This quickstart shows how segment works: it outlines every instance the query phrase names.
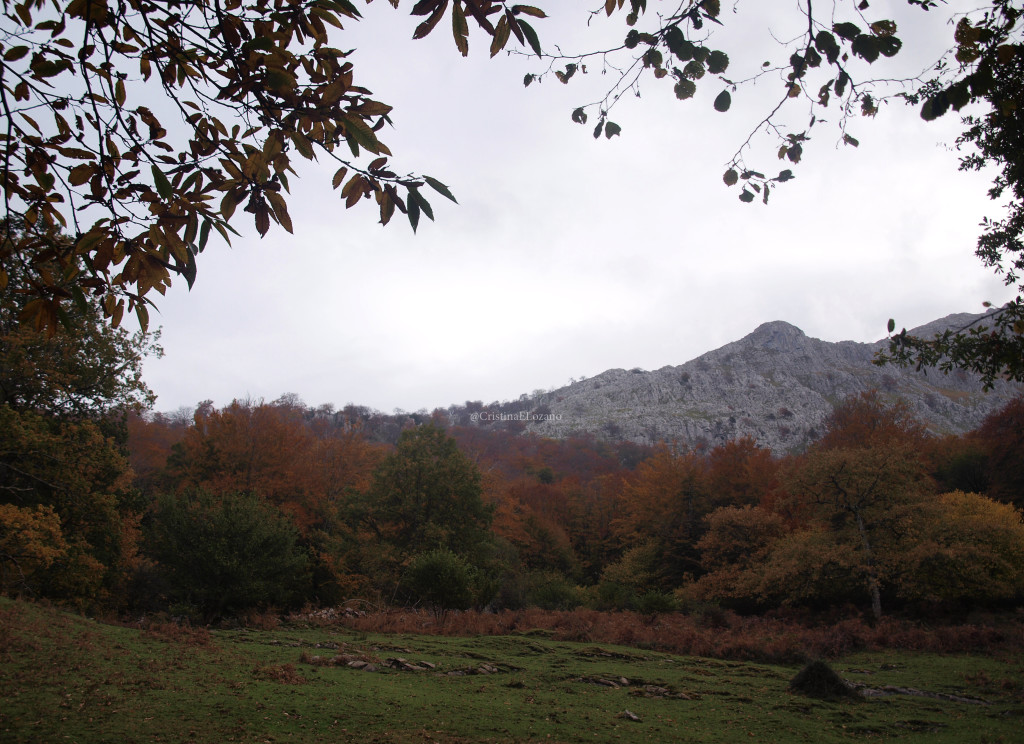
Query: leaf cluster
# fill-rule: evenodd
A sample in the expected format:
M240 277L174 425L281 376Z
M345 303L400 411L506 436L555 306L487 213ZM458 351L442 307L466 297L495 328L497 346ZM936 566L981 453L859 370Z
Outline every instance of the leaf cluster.
M596 109L599 122L593 136L607 135L608 113L627 90L640 95L640 82L647 76L672 82L675 98L684 101L697 98L699 85L715 76L725 85L712 100L713 108L721 114L732 110L736 93L768 73L778 74L781 89L779 103L757 126L732 159L723 179L728 187L744 181L739 198L749 204L759 195L765 204L774 185L793 179L793 170L786 168L774 176L767 176L764 169L744 166L743 157L755 134L764 129L780 139L778 158L799 164L810 128L820 120L816 109L838 108L842 143L857 147L858 140L846 132L846 121L855 110L872 117L878 110L869 82L855 83L850 62L855 58L870 65L882 58L892 58L903 48L894 19L865 20L869 2L851 3L849 21L836 13L825 16L811 3L801 10L806 19L806 33L791 41L779 44L784 54L778 61L765 61L761 71L744 79L725 76L734 60L750 63L747 49L724 50L711 47L717 28L731 21L722 14L719 0L687 0L670 12L657 14L656 20L643 30L641 20L649 16L647 0L630 0L625 21L630 28L619 48L573 56L549 55L555 77L566 84L578 70L586 72L586 60L600 56L604 73L610 69L619 73L603 100L574 108L571 119L585 125L589 109ZM798 100L808 103L811 113L809 126L801 132L786 132L776 120L784 104ZM607 0L600 12L610 16L627 8L624 0ZM543 78L543 74L528 74L523 82L528 85ZM554 69L554 64L564 59L573 60L562 69ZM914 3L927 11L933 3ZM824 82L810 83L813 72ZM622 131L616 124L613 135Z
M7 125L0 135L0 173L6 216L0 262L0 291L10 283L29 298L21 316L36 327L53 333L68 302L92 295L115 327L126 312L134 312L143 330L148 326L152 293L164 294L177 274L191 286L197 274L196 259L215 234L229 242L239 206L262 237L273 223L293 231L288 205L289 182L297 160L333 159L339 164L332 181L348 209L366 199L375 201L383 225L401 211L415 230L423 213L433 220L433 210L420 189L425 185L454 202L448 186L433 178L399 174L388 164L391 152L380 136L392 109L357 82L351 53L331 46L331 36L362 17L351 0L126 0L55 0L50 9L40 0L3 0L8 33L0 44L0 105ZM429 33L450 5L457 48L467 53L467 15L503 47L510 33L539 52L536 35L523 16L545 17L537 8L475 0L422 0L413 6L412 15L428 17L416 30L417 39ZM158 104L152 103L155 88L162 94Z

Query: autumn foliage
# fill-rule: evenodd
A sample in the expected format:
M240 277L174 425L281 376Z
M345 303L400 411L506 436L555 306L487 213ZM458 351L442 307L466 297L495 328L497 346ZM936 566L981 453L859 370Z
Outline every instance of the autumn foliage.
M310 408L292 395L268 402L237 400L220 409L204 402L193 412L129 417L130 462L109 452L84 423L44 426L23 412L4 431L30 453L32 436L68 460L61 482L79 483L92 500L70 500L35 483L36 502L6 503L0 511L3 591L170 609L204 619L312 605L382 608L398 604L444 612L448 609L634 610L648 622L674 610L752 614L771 612L862 613L877 622L892 613L951 612L1016 604L1024 597L1024 522L1004 489L989 494L945 488L955 477L950 463L964 461L1006 489L999 467L1013 450L1014 405L965 437L932 438L899 403L871 392L845 401L825 423L825 435L803 454L777 457L749 438L695 451L664 445L644 449L581 436L555 442L504 427L450 425L441 413L385 415L365 409ZM202 531L223 550L189 564L209 546L186 547ZM32 456L21 464L55 472L53 462ZM232 579L232 560L251 571ZM8 490L21 477L7 470Z

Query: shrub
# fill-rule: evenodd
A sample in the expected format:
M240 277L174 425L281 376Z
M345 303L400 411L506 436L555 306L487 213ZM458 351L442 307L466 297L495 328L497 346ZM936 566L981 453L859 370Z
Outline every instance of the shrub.
M410 565L402 584L414 601L421 602L439 615L449 610L464 610L472 606L475 592L474 569L466 560L446 549L438 549L417 555Z
M197 606L206 620L272 605L289 606L302 601L308 582L308 558L297 542L298 532L283 514L254 495L238 494L216 497L204 492L178 496L166 496L159 499L147 535L146 547L166 577L170 601Z
M674 612L677 608L677 603L672 595L664 592L656 591L648 591L636 599L636 609L641 615L652 616L663 613Z
M586 604L586 597L584 591L562 575L555 572L538 572L529 575L527 579L526 600L527 604L545 610L571 610Z

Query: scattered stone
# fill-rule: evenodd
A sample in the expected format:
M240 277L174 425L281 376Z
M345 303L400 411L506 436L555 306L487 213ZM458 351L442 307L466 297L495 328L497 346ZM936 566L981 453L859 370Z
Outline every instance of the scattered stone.
M639 716L632 712L627 709L621 712L618 717L623 719L628 720L635 722L641 722L642 720Z

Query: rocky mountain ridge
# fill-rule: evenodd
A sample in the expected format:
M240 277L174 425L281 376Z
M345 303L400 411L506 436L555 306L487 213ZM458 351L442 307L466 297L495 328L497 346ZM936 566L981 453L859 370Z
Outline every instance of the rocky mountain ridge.
M747 435L778 453L801 451L821 434L823 421L835 404L848 396L876 388L886 397L903 399L934 434L960 434L976 427L989 414L1024 392L1024 386L1000 381L986 393L978 377L960 370L947 375L936 369L921 370L873 366L872 356L887 343L831 342L811 338L790 323L776 321L763 324L745 337L678 366L668 366L652 371L615 369L552 391L523 397L514 405L530 412L525 428L542 436L561 438L576 432L589 432L605 438L649 444L665 441L687 446L714 445ZM961 327L979 316L957 313L910 331L916 335L932 335L949 327Z

